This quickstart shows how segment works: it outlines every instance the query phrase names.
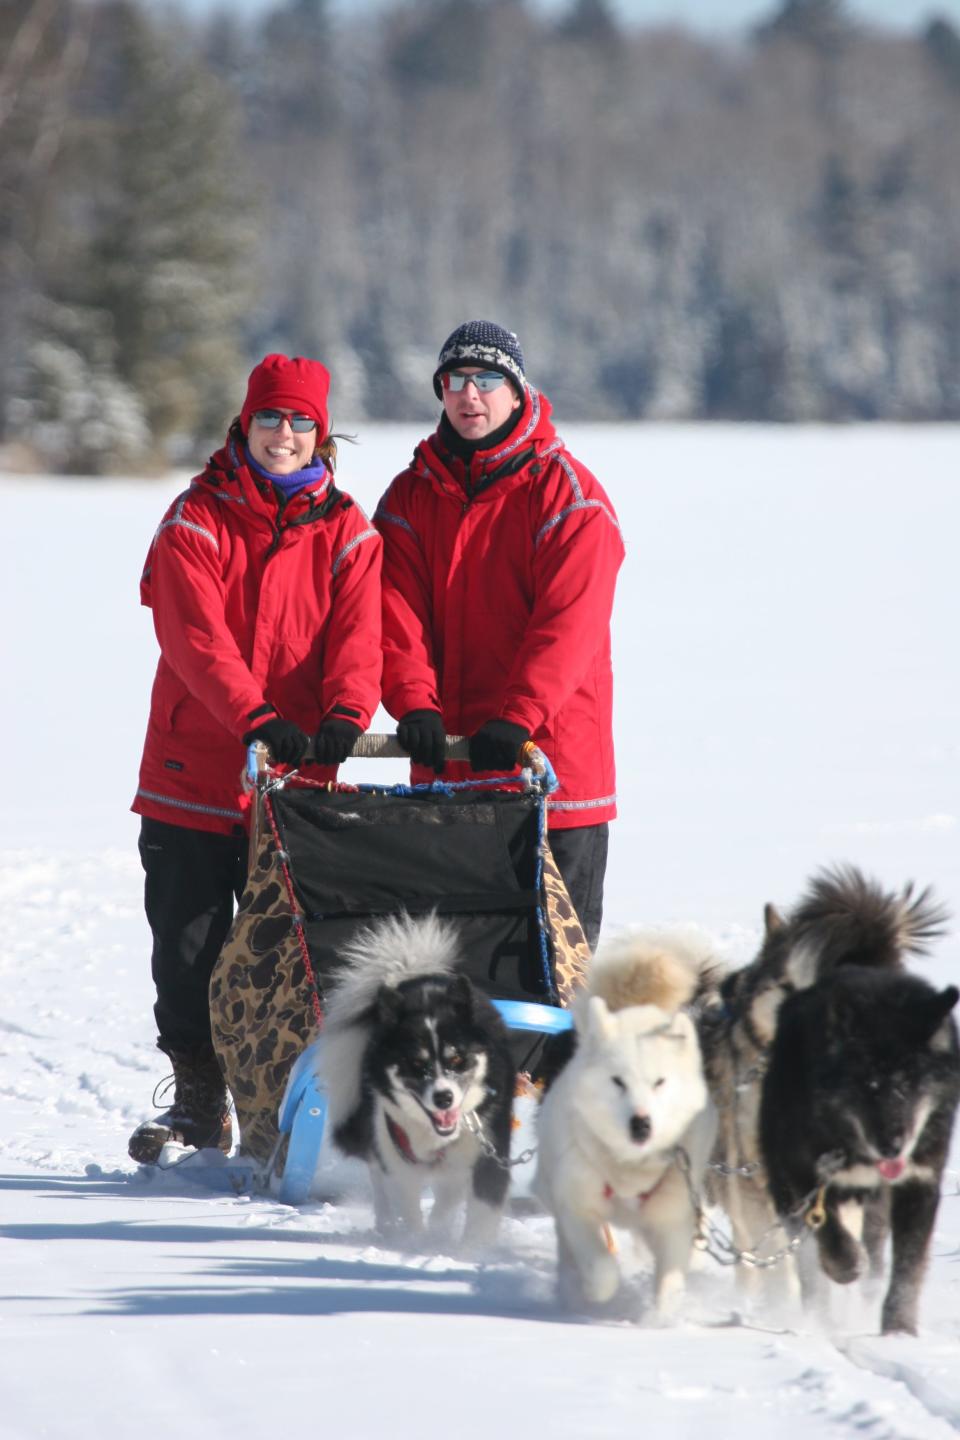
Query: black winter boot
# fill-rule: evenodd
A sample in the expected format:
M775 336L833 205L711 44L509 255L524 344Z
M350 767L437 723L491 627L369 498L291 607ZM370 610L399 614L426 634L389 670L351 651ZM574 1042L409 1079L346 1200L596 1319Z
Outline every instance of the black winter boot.
M158 1047L168 1054L173 1066L174 1098L169 1108L154 1118L141 1123L129 1138L128 1153L133 1160L142 1164L155 1164L165 1144L171 1141L197 1148L213 1147L228 1154L232 1146L232 1128L225 1082L212 1049L189 1053L169 1049L158 1041Z

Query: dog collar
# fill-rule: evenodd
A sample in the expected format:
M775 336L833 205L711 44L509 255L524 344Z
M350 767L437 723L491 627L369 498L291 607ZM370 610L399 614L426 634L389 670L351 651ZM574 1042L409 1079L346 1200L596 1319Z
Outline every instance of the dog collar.
M421 1160L414 1151L406 1131L393 1120L390 1116L386 1114L385 1119L387 1131L396 1148L404 1160L412 1164L418 1164L434 1166L441 1162L445 1152L441 1149L431 1160Z

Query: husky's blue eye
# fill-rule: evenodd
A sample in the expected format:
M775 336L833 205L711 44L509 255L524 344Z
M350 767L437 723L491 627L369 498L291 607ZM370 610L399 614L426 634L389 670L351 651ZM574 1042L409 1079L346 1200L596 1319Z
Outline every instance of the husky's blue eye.
M613 1083L621 1092L625 1092L627 1087L621 1077L615 1075L611 1077Z

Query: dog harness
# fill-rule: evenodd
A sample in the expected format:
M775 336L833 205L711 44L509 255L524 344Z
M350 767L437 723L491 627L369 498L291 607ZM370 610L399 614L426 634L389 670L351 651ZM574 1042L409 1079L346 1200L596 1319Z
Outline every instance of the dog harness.
M669 1164L662 1174L652 1187L647 1192L639 1192L634 1198L641 1207L653 1196L665 1179L670 1169ZM604 1200L611 1200L617 1198L628 1198L626 1197L617 1197L616 1193L608 1182L604 1184L603 1195Z
M384 1117L387 1130L396 1148L404 1160L409 1163L430 1166L437 1166L445 1157L446 1152L443 1148L437 1152L431 1160L421 1160L414 1151L407 1132L388 1115Z

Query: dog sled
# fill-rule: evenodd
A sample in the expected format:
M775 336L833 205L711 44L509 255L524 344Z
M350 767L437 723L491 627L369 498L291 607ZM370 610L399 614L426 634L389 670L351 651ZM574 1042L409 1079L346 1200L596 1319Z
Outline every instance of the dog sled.
M390 914L437 914L456 922L468 977L492 999L516 1037L519 1053L539 1049L541 1036L569 1027L568 1005L589 961L587 942L549 847L546 801L557 782L548 761L535 746L523 747L520 775L422 785L320 784L297 772L282 774L271 769L264 746L253 745L247 758L252 807L248 879L232 928L214 970L210 988L212 1042L235 1104L241 1153L279 1181L279 1199L295 1205L308 1198L322 1140L325 1105L304 1051L322 1030L325 992L337 976L338 952L363 926ZM402 756L394 735L362 735L353 753L362 758ZM448 758L466 759L466 741L450 737Z

